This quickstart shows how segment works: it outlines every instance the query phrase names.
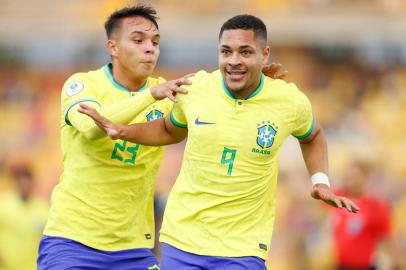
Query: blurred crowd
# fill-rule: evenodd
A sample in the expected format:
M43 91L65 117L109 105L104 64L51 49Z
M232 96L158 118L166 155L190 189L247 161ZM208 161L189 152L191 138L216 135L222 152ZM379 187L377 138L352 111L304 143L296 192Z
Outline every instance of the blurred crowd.
M375 8L388 11L399 11L399 9L406 9L406 4L401 0L321 0L254 0L250 1L238 0L213 0L209 2L205 1L187 1L187 2L180 0L159 0L160 4L168 5L174 8L179 7L185 8L185 4L190 11L200 11L213 12L232 9L253 10L257 11L261 9L264 10L284 9L289 10L293 8L305 9L322 8L333 8L350 6L352 8L356 7Z

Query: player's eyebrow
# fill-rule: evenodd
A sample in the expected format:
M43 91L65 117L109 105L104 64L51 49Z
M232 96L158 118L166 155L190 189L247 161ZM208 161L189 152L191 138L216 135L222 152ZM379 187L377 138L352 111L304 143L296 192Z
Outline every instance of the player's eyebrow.
M243 45L238 47L239 50L246 49L253 49L253 47L249 45ZM223 44L222 43L221 48L231 49L232 48L228 45Z
M141 31L135 30L132 32L131 31L131 35L135 35L138 34L144 36L146 35L145 32ZM155 38L157 37L160 38L160 34L156 34L152 37Z
M240 51L241 50L246 49L253 49L253 47L249 45L241 45L243 46L239 46Z

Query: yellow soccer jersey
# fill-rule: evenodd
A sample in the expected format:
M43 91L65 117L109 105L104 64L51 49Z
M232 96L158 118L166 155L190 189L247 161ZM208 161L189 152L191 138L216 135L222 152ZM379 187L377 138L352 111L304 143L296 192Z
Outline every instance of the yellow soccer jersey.
M278 155L284 141L290 134L302 139L310 134L313 128L313 119L311 106L307 98L292 84L262 76L260 86L245 100L235 99L225 86L220 72L207 73L202 71L195 75L187 95L179 95L179 102L175 104L171 114L171 120L176 126L188 128L188 138L180 174L170 194L165 212L160 240L185 251L201 255L235 257L246 256L256 256L266 259L268 252L274 223L276 182L278 170Z
M44 234L50 236L58 236L73 239L93 248L110 251L138 248L151 248L154 244L154 231L153 198L155 177L163 154L163 147L149 147L121 140L113 141L107 137L96 140L89 140L77 130L71 126L67 117L69 109L76 104L84 101L97 103L103 106L118 102L127 99L143 90L163 82L163 79L149 78L143 87L136 92L131 92L115 81L112 75L110 66L106 65L99 70L75 74L68 79L62 90L61 141L63 156L63 171L59 184L55 187L51 199L51 210ZM167 99L153 103L130 123L140 123L164 117L172 107L172 102Z

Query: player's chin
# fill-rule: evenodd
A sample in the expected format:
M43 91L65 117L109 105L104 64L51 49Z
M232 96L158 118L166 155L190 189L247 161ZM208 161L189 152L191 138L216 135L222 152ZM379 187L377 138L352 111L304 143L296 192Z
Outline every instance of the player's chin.
M238 81L228 80L227 83L227 87L230 91L237 92L242 90L243 88L244 90L245 85L245 81Z
M144 67L142 68L137 70L137 75L138 73L140 77L150 77L152 74L154 70L154 67Z

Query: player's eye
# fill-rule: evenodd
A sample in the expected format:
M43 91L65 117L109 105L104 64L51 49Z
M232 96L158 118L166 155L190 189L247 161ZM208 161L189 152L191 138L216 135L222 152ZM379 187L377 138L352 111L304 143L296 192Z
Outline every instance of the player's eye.
M152 41L153 45L155 46L159 46L159 41Z
M251 52L247 50L245 50L240 53L245 57L246 57L250 56Z
M137 44L141 44L142 42L142 40L140 39L133 39L133 41Z
M225 56L227 56L231 54L232 53L228 50L223 49L222 51L221 49L221 54Z

